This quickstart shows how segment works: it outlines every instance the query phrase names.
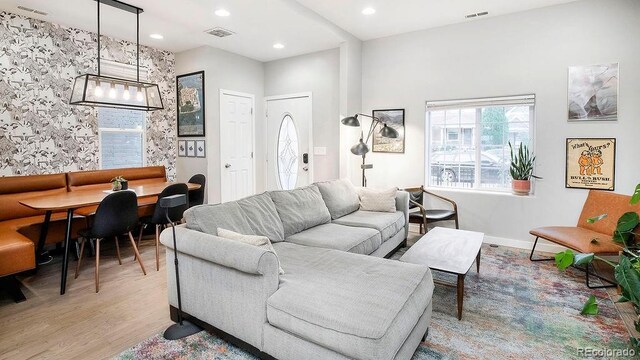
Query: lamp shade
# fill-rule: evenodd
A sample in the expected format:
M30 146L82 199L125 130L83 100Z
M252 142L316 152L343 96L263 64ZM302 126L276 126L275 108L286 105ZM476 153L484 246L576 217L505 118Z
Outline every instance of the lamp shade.
M369 150L368 146L364 143L362 138L361 138L358 143L352 147L351 148L351 152L355 155L362 156L369 152Z
M99 107L108 107L135 110L150 111L163 109L163 104L158 85L126 79L90 74L86 74L76 77L72 90L70 105L81 105Z
M397 138L399 137L399 133L395 129L391 127L386 124L385 123L383 127L379 132L382 137L391 138Z
M342 124L348 126L355 127L359 127L360 125L360 123L357 117L357 115L353 116L351 116L343 118L341 121Z

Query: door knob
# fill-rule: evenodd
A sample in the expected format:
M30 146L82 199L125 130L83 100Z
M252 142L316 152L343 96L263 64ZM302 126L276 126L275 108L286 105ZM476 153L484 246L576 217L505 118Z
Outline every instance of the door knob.
M230 168L231 166L231 164L227 163L226 165L225 163L225 168Z

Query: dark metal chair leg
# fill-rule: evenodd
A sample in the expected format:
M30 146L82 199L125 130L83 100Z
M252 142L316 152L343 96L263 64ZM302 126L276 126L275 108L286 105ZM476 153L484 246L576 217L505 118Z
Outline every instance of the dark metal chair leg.
M536 262L541 261L550 261L555 260L553 257L549 258L538 258L534 259L533 257L539 238L540 237L536 237L534 244L529 257L530 261Z

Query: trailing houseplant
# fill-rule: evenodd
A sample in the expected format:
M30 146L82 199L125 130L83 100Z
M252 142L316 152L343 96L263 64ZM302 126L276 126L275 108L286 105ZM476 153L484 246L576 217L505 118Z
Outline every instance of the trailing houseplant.
M631 302L638 316L634 323L635 329L640 333L640 247L638 243L640 239L640 215L635 212L627 212L618 219L616 228L613 235L613 240L620 244L621 252L618 263L611 262L592 253L588 254L575 254L570 249L556 254L555 259L556 266L562 271L572 265L587 266L597 259L614 268L614 276L621 290L621 295L617 302ZM586 315L598 315L598 306L595 296L591 295L583 307L581 314ZM630 200L631 205L640 203L640 184L638 184ZM636 350L640 352L640 339L631 336L630 341ZM593 223L606 218L608 214L601 214L588 219L588 222ZM596 238L591 242L598 242Z
M512 178L512 189L515 195L529 195L531 188L531 178L539 178L533 174L535 160L536 158L532 151L530 151L528 147L521 142L516 153L514 155L514 150L511 142L509 142L511 162L510 167L510 174Z

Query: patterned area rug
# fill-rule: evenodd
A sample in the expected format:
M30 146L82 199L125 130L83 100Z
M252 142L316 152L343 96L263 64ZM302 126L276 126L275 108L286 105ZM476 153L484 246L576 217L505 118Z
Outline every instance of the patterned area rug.
M456 298L455 289L436 285L433 297L433 316L427 341L419 345L413 360L454 359L572 359L585 358L578 353L578 348L605 349L628 349L629 335L615 306L605 291L587 289L584 283L584 274L571 269L564 273L557 270L551 262L531 263L526 251L503 247L495 248L484 245L479 275L474 265L467 276L463 316L461 322L456 319ZM204 331L180 341L166 341L159 334L118 355L117 359L254 359L254 357L214 336ZM586 317L579 314L582 304L592 293L599 299L600 315L593 317ZM444 279L442 274L433 274L436 278Z

